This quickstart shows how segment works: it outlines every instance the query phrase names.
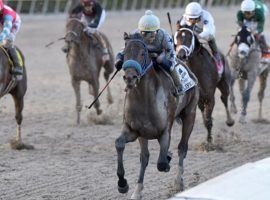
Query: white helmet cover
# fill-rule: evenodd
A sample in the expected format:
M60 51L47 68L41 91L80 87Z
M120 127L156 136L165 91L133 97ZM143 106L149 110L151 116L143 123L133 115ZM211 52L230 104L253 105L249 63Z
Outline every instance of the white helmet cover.
M251 12L255 10L255 2L252 0L244 0L241 4L241 11L244 12Z
M190 3L189 3L186 7L184 15L187 18L199 18L201 16L202 12L202 8L200 4L196 2L192 2Z
M140 18L138 25L138 29L141 31L147 31L152 32L156 31L160 29L160 22L157 16L155 16L151 10L147 10L145 13L145 15Z

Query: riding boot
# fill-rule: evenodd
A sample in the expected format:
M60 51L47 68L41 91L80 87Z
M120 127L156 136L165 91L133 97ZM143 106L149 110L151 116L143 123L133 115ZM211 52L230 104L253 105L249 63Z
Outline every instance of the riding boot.
M21 62L20 61L15 47L13 46L14 47L9 47L8 50L10 56L13 62L12 74L18 79L16 80L20 80L22 79L23 71L23 67Z
M221 55L220 54L217 47L215 39L213 39L208 42L211 49L213 53L214 59L215 57L215 62L219 78L221 78L224 68Z
M109 57L109 53L105 39L103 37L99 31L96 31L93 33L95 37L96 37L98 41L101 45L102 46L103 60L106 61L110 59Z
M174 67L174 68L170 73L171 76L173 80L175 86L175 90L174 94L176 97L180 95L182 92L182 86L181 81L179 76L179 72L178 72L176 67Z

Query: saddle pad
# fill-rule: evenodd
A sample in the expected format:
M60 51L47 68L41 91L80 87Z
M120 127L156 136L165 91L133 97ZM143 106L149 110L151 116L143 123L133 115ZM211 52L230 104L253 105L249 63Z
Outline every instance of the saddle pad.
M192 88L196 85L195 81L190 77L188 72L185 67L180 64L176 66L176 68L178 72L179 78L181 82L182 86L182 92L186 92L188 90Z

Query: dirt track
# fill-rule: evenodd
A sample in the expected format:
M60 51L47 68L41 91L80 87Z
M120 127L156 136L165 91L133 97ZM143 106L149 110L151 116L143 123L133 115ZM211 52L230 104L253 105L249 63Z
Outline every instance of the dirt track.
M111 85L115 103L109 108L104 94L101 99L105 117L113 123L106 125L94 125L95 114L94 110L83 109L81 126L75 126L75 100L64 55L59 49L64 43L60 42L48 49L43 46L49 42L63 36L65 20L63 16L55 18L51 17L40 19L25 18L21 31L17 38L17 43L25 53L29 80L28 85L28 90L25 100L24 118L22 130L24 142L29 143L35 146L35 150L29 151L15 151L10 149L8 142L15 134L14 108L12 99L9 95L1 99L0 106L0 133L1 137L0 148L0 199L7 200L21 199L30 200L75 199L126 199L130 197L135 185L139 171L139 146L137 142L127 145L124 155L126 174L131 189L127 195L119 194L117 190L116 162L116 152L114 146L114 141L121 131L124 90L122 75L118 75ZM206 131L202 123L201 113L197 112L196 124L190 140L190 148L185 163L185 174L184 179L186 188L192 187L224 172L248 162L255 161L270 156L270 147L269 124L256 124L251 121L257 117L258 104L257 97L258 83L256 83L252 93L251 101L248 108L247 125L238 124L238 115L234 115L236 122L235 126L230 128L225 125L225 111L217 93L214 114L214 124L213 133L215 142L220 147L218 151L207 152L201 151L198 147L206 138ZM165 199L173 195L171 188L176 174L177 158L177 146L181 135L179 126L175 125L173 129L171 151L174 153L170 173L159 173L156 167L159 144L155 141L150 141L150 161L146 171L143 195L145 199ZM132 31L136 26L139 18L144 12L116 13L110 13L102 29L108 36L112 43L115 53L123 46L122 36L124 31ZM232 39L230 35L236 32L234 21L236 8L226 9L217 8L212 10L216 21L218 43L225 53ZM266 119L270 118L269 86L266 90L263 113ZM82 96L84 105L89 105L92 99L88 94L87 84L83 83ZM161 24L169 30L165 12L156 12L161 19ZM183 12L174 10L171 12L174 23L178 15ZM270 31L270 24L267 20L266 33ZM240 99L237 91L237 105L240 106ZM101 87L105 82L101 77ZM236 83L236 92L239 87Z

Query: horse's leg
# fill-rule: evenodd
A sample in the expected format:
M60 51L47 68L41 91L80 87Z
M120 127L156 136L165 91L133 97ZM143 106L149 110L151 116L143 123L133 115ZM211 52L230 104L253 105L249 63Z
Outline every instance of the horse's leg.
M80 86L81 81L73 79L72 80L72 85L75 93L76 99L76 104L77 118L76 123L79 124L80 124L80 113L82 109L81 101Z
M240 123L246 123L246 119L245 118L247 113L246 111L248 103L250 98L250 94L255 82L256 78L256 73L250 72L249 74L248 72L247 81L248 79L247 83L247 87L244 90L242 94L242 102L243 102L241 114L240 119Z
M264 96L264 91L266 87L267 80L268 74L268 72L269 74L268 69L264 70L259 76L260 86L258 94L259 104L259 108L258 119L261 120L262 120L262 104Z
M158 139L160 146L160 151L157 166L158 170L162 172L167 172L171 169L170 168L168 157L168 152L170 141L170 135L167 128L166 127L162 134Z
M123 164L123 153L125 148L125 144L129 142L131 142L137 139L137 135L136 133L131 131L128 127L124 125L122 132L122 133L115 141L115 145L117 152L118 165L117 166L117 175L119 180L118 181L118 191L121 193L127 193L129 189L129 187L126 179L124 178L125 172Z
M17 91L16 93L12 94L13 99L15 104L15 113L16 111L15 117L17 124L17 130L16 137L15 139L10 141L11 148L14 149L20 150L23 149L33 149L34 147L34 146L26 144L25 145L22 141L21 132L21 124L23 119L22 112L24 105L24 99L23 95L19 95Z
M234 84L236 79L235 74L232 74L230 86L230 96L231 108L230 108L233 113L236 114L237 112L237 108L235 102L234 88Z
M177 176L175 180L175 186L178 191L183 191L184 189L183 172L184 174L184 160L187 154L188 148L188 143L191 133L193 129L194 124L196 115L196 106L188 106L184 111L181 117L183 123L182 128L182 135L181 140L178 146L178 153L179 159Z
M206 101L208 102L204 104L204 108L205 107L203 115L204 115L204 121L205 127L206 127L208 132L207 136L207 140L208 144L212 143L213 138L212 137L212 127L213 125L212 114L215 103L215 101L214 96L210 99Z
M99 83L98 76L96 81L95 79L92 83L94 98L98 98L97 97L99 93ZM102 111L100 108L100 102L101 101L97 100L94 105L95 108L98 116L99 115L103 112Z
M219 83L218 87L221 93L221 99L225 107L227 118L226 123L228 126L232 126L234 123L234 121L231 116L230 112L228 108L228 100L230 89L230 83L226 82L226 80L221 80Z
M141 149L140 160L141 165L140 169L139 178L137 182L136 188L131 197L131 199L137 200L142 199L142 195L143 185L145 171L148 164L149 158L148 141L148 140L142 138L138 138L140 145Z
M108 82L110 75L113 71L113 63L110 62L112 61L107 61L104 66L105 70L104 73L104 77L106 81L107 82ZM112 104L113 102L113 98L111 94L111 91L109 86L108 84L107 91L107 100L109 104Z

